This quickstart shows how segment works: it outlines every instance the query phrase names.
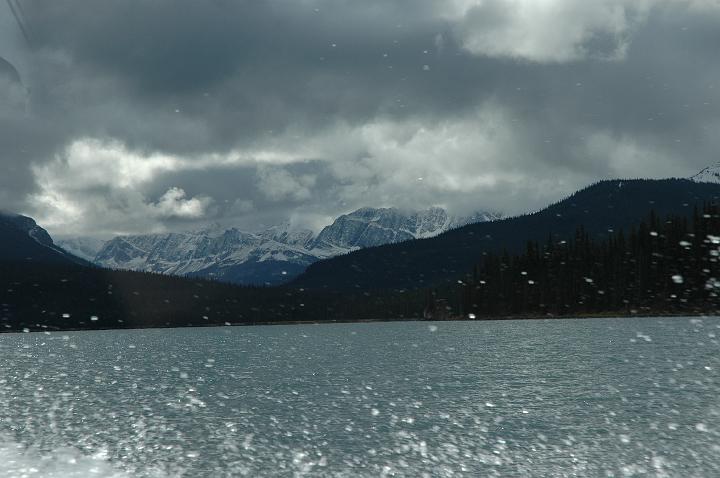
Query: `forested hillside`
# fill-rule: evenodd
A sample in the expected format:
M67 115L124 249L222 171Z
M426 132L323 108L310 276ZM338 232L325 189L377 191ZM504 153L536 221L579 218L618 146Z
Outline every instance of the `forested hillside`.
M535 213L497 221L469 225L429 239L412 241L362 250L313 264L292 284L298 287L333 290L369 290L387 288L402 289L432 287L459 278L472 270L472 265L478 263L485 254L506 251L512 254L523 251L528 241L545 241L550 237L555 241L570 240L581 225L590 238L598 240L608 238L615 231L637 225L652 209L660 216L673 215L690 218L695 204L712 201L720 197L720 185L694 182L682 179L663 180L620 180L604 181L579 191L566 199Z
M647 219L627 232L619 231L602 240L594 239L580 226L571 240L558 242L549 238L546 242L529 242L522 254L488 254L475 267L472 275L461 281L447 295L459 298L459 313L485 317L513 315L575 315L599 313L646 314L717 312L720 289L720 210L717 205L706 204L700 211L696 208L690 221L684 217L661 218L652 212Z

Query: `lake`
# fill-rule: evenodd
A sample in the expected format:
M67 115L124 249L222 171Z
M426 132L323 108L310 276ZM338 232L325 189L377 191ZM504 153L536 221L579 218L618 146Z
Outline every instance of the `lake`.
M0 477L333 476L720 476L720 320L716 318L632 318L479 322L408 322L8 334L0 335Z

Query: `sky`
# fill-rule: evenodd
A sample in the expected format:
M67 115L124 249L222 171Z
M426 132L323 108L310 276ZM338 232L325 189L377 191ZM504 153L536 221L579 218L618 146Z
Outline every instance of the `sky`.
M55 236L99 236L190 229L213 223L252 229L289 220L293 226L319 228L336 216L364 206L416 209L442 205L456 215L486 210L514 214L538 209L596 181L608 178L687 177L720 159L720 0L263 0L154 0L145 2L72 0L16 0L0 2L0 207L32 216ZM26 34L18 28L10 4L20 17Z

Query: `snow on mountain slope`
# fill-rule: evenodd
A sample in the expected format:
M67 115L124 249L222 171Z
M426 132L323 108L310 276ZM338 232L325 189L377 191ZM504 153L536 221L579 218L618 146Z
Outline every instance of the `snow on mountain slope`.
M456 217L449 215L444 208L434 207L423 211L406 213L394 208L363 208L339 217L335 222L321 231L315 242L315 247L321 248L326 247L349 251L367 247L371 247L413 239L433 237L455 227L459 227L474 222L482 222L497 219L501 215L489 213L478 213L469 217Z
M216 225L197 231L117 237L103 244L92 261L105 267L207 277L238 283L273 284L284 282L299 274L310 264L316 261L362 248L418 238L432 237L448 230L468 223L496 219L498 215L482 213L469 217L458 218L451 216L441 207L417 212L403 212L394 208L363 208L348 214L341 216L315 236L311 230L293 228L288 223L275 226L253 233L243 232L234 228L226 229ZM80 249L81 245L65 241L69 248Z
M244 277L241 271L236 270L237 266L244 264L255 264L255 269L277 269L277 267L257 267L258 263L288 262L305 266L319 259L318 254L311 254L305 246L313 236L311 231L294 231L278 226L256 233L248 233L232 228L221 231L215 227L199 231L129 236L120 236L107 241L94 258L94 262L107 267L173 274L207 276L233 282L254 283L276 282L284 279L282 271L269 277L259 271L256 279ZM244 280L236 280L235 274L242 276Z
M89 261L93 261L98 252L102 249L106 241L101 239L85 237L76 238L60 239L55 241L55 244L71 254Z
M703 169L698 173L690 178L692 180L696 182L704 182L715 183L720 184L720 162L713 165L707 167Z

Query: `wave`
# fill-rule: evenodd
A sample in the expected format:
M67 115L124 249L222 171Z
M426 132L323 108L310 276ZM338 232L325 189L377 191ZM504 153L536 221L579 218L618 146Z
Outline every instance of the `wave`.
M26 446L6 437L0 437L0 476L7 478L87 478L91 477L114 478L131 478L130 474L118 468L108 461L107 452L99 451L92 455L83 454L80 450L70 447L59 448L51 451L41 451L35 448Z

